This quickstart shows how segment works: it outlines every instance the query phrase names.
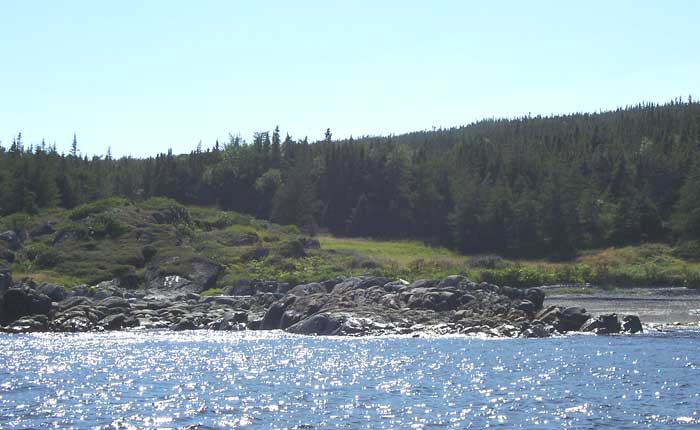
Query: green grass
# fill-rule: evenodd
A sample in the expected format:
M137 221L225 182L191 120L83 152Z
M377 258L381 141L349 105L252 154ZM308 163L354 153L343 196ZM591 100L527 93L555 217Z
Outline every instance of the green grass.
M223 295L223 291L219 288L211 288L206 290L201 293L201 296L206 297Z
M587 251L571 263L557 263L541 260L512 260L496 259L490 256L466 256L457 254L447 249L431 247L416 241L380 241L363 239L322 236L320 240L323 248L371 258L388 271L408 279L427 277L439 277L449 274L462 274L473 280L520 287L560 284L580 284L589 283L607 288L638 286L686 286L692 288L700 288L700 263L679 258L672 247L662 244L646 244L635 246ZM498 261L498 268L474 266L473 261Z

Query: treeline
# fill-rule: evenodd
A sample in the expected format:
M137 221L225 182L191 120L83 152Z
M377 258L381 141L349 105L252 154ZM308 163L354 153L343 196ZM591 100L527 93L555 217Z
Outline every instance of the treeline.
M118 195L136 200L156 196L167 196L189 204L212 205L314 230L321 228L339 235L421 239L470 253L497 253L508 256L569 258L579 249L657 241L700 238L700 103L678 100L662 105L644 104L602 113L482 121L465 127L418 132L397 136L334 140L329 129L322 141L312 143L281 134L279 130L256 133L250 143L236 136L205 149L199 147L187 155L174 155L171 151L146 159L79 156L75 137L70 154L62 154L44 144L26 148L19 134L8 148L0 147L0 213L33 212L52 206L72 207L96 199Z

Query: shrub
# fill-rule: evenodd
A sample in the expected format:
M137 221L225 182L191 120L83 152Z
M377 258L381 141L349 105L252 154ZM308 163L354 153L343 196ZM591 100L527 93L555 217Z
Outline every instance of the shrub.
M169 208L175 206L183 206L175 200L165 197L152 197L139 204L139 206L145 209L152 210L160 210Z
M18 232L25 230L31 221L31 216L25 213L14 213L1 218L0 219L0 231L11 230Z
M284 234L296 235L300 235L302 233L301 232L298 226L294 225L284 225L279 228L280 232Z
M302 242L298 240L289 240L282 242L278 249L278 254L284 257L291 258L301 258L307 255L306 254Z
M69 222L64 223L55 235L54 238L54 244L60 243L66 240L74 239L77 240L87 239L90 235L90 231L87 225L82 223L78 223L71 221L67 221Z
M119 282L120 287L127 288L135 288L139 282L139 278L136 272L134 267L126 265L121 265L112 269L112 274Z
M695 289L700 289L700 269L696 268L690 268L686 266L683 270L682 277L683 275L683 284L686 288Z
M29 260L33 261L36 266L40 268L49 268L54 266L61 261L60 254L58 250L42 243L36 243L28 246L24 251L26 256Z
M111 209L127 206L129 202L126 198L110 198L99 200L79 206L68 213L68 218L75 221L78 220L83 219L91 215L105 212Z
M555 279L555 282L562 284L575 284L577 285L584 284L593 280L593 270L590 266L583 264L566 264L557 268L554 275Z
M500 269L504 268L508 265L506 261L501 257L497 255L478 255L480 256L475 256L469 259L467 263L468 267L474 268L495 269Z
M149 262L157 253L158 252L157 248L152 245L147 245L142 248L142 254L145 262Z
M222 229L230 226L237 225L250 225L251 221L250 216L243 215L235 212L223 212L212 222L207 223L210 227L218 229Z
M700 260L700 240L684 241L674 248L672 254L676 257L689 260Z
M89 226L91 236L98 238L110 237L113 238L117 237L123 234L128 230L128 226L117 219L117 218L114 214L106 213L103 213L96 215L90 219Z
M482 281L502 286L505 285L513 287L524 288L538 287L544 285L552 284L556 281L554 275L539 267L512 267L503 269L482 271L480 278Z

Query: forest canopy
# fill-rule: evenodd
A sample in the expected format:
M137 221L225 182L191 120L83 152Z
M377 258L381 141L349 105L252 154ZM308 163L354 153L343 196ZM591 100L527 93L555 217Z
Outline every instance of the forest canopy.
M79 142L74 135L70 153L64 155L45 143L26 147L19 132L8 147L0 146L0 216L21 212L30 214L56 206L70 208L106 197L122 197L136 201L156 196L170 197L186 204L217 206L285 224L295 224L312 232L322 228L336 235L390 238L412 238L450 247L466 253L494 253L518 257L571 258L577 250L651 242L670 242L700 239L700 103L678 99L665 105L643 104L606 112L485 120L462 127L380 137L334 140L330 130L318 143L281 134L279 129L255 133L249 142L236 135L205 149L200 145L189 154L175 155L170 150L151 158L113 158L110 154L89 158L79 154Z

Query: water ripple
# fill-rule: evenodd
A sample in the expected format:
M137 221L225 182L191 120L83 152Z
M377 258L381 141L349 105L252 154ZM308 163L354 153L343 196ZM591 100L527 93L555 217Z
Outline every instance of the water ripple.
M700 422L699 334L685 332L626 337L579 336L539 340L489 340L459 337L413 339L401 337L352 339L301 337L272 332L243 333L171 332L72 334L0 335L0 428L123 429L202 429L235 428L315 429L396 429L542 428L546 429L629 428L697 428Z

